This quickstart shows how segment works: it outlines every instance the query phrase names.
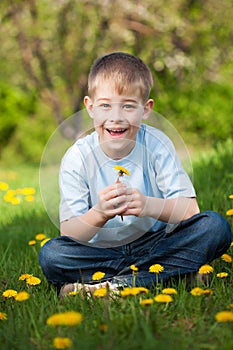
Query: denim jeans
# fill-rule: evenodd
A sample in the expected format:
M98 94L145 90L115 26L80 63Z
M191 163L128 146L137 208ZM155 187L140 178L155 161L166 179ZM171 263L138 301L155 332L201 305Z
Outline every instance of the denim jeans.
M42 247L39 256L39 260L42 270L48 281L59 288L66 283L80 282L93 284L92 277L94 272L100 271L105 273L103 281L107 280L115 283L131 285L132 281L132 271L129 266L133 264L138 268L136 280L136 285L142 285L148 287L156 283L156 278L154 273L149 272L149 267L154 264L161 264L165 269L158 275L159 279L165 281L171 277L181 275L197 272L201 265L208 263L222 255L229 248L232 238L230 226L228 222L220 215L211 211L207 211L196 215L180 223L173 231L169 232L165 230L158 232L148 232L138 239L128 244L111 248L103 248L85 245L81 244L72 238L67 236L61 236L50 240Z

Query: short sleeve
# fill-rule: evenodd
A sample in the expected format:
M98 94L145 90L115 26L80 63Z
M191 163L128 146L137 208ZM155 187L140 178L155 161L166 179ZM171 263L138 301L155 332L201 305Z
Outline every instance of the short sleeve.
M61 163L59 176L60 196L60 206L59 208L60 222L71 218L72 217L79 216L86 212L89 208L89 190L85 174L84 160L81 153L78 149L77 145L73 145L67 152L63 158Z

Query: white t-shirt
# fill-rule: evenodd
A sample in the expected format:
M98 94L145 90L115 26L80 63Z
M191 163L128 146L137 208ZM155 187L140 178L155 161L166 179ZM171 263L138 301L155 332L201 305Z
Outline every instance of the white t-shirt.
M130 176L124 175L120 180L126 182L128 187L136 188L143 194L147 196L160 198L195 197L195 191L189 177L183 168L178 158L173 145L169 138L161 131L145 124L141 124L138 132L135 146L128 156L119 160L114 160L108 157L102 150L98 141L98 135L95 131L89 135L75 142L66 153L61 163L59 180L60 184L60 222L68 219L82 215L98 202L98 192L107 186L115 182L118 174L114 167L116 165L122 166L130 172ZM122 222L120 215L109 220L96 234L89 243L102 246L111 246L125 244L141 236L146 232L151 231L155 232L166 227L166 223L154 219L150 217L140 218L133 216L125 216Z

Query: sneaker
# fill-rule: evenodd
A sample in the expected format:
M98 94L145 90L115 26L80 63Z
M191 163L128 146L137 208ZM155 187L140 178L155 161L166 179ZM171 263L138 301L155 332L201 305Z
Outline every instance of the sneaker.
M119 290L116 285L108 281L104 282L103 282L96 284L84 284L76 282L77 283L69 283L62 286L60 290L59 297L62 298L69 295L81 294L85 293L89 296L93 294L95 290L102 288L105 288L115 294L119 294Z

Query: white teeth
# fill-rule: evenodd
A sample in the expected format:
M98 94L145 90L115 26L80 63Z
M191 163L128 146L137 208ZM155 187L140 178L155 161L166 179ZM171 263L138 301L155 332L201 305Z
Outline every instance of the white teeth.
M109 129L109 131L114 132L123 132L126 130L124 129L119 129L115 130L113 129Z

